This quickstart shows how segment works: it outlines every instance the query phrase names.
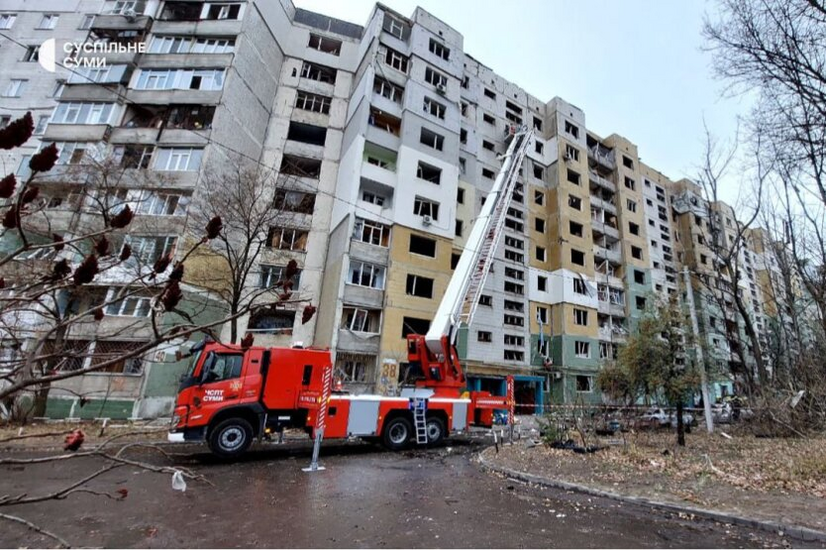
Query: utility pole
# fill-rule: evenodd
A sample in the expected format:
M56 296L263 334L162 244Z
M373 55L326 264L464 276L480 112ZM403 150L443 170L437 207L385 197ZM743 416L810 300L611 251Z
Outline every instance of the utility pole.
M696 353L701 375L701 391L703 399L705 421L707 430L710 435L714 429L709 396L707 376L703 354L703 346L700 340L698 323L694 300L693 289L688 268L686 265L683 270L686 289L687 299L690 310L692 329L697 343L696 347Z

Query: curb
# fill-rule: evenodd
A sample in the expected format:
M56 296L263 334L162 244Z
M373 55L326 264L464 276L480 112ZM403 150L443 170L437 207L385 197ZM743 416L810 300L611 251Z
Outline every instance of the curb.
M483 455L487 449L479 453L479 461L484 469L510 477L523 482L531 483L546 487L576 492L638 505L647 506L671 512L685 513L719 522L739 525L768 532L776 533L780 531L792 538L808 542L826 542L826 533L801 526L784 524L772 521L752 519L734 515L721 511L704 509L659 501L643 497L628 496L613 492L582 485L550 479L514 470L494 464Z

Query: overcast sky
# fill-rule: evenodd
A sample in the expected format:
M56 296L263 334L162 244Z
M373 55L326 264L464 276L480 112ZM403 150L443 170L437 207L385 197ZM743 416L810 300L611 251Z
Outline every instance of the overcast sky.
M701 25L705 11L713 9L712 2L697 0L585 0L575 1L547 0L387 0L383 3L409 17L418 5L464 34L464 51L545 102L557 95L585 110L587 127L602 136L617 132L638 145L641 160L673 179L695 175L703 153L703 120L720 139L728 139L736 133L737 115L746 113L747 106L743 100L721 98L722 84L711 77L710 56L702 51ZM294 0L295 6L363 25L375 3L368 0ZM732 203L736 193L733 182L724 197Z

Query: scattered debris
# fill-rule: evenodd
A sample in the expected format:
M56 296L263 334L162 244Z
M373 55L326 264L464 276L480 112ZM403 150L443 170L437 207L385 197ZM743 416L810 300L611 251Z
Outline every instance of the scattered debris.
M175 470L172 476L172 486L173 490L177 490L182 492L186 492L187 485L182 473L180 470Z

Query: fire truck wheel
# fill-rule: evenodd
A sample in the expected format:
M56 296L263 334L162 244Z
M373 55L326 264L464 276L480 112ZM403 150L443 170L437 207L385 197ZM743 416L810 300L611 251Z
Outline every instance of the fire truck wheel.
M406 448L410 442L412 434L412 425L410 421L403 417L396 417L387 422L385 425L382 438L385 446L391 450L400 450Z
M211 431L208 440L209 447L214 454L223 458L234 458L244 453L252 442L253 436L253 430L249 422L242 418L229 418L216 425Z
M428 444L435 445L441 442L444 438L446 432L444 423L440 418L432 417L427 419L426 429Z

